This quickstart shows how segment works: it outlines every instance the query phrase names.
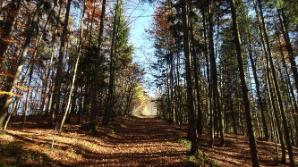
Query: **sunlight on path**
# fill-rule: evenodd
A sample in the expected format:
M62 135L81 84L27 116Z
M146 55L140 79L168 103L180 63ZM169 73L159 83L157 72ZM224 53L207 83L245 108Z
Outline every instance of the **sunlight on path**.
M134 108L132 112L132 115L139 118L155 118L157 115L157 108L155 102L149 101L144 104L145 105L140 105Z

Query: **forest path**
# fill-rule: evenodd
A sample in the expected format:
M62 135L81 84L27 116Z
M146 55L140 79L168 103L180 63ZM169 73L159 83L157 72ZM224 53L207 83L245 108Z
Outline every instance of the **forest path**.
M128 117L126 118L118 118L113 121L106 127L99 127L96 134L91 134L80 129L81 127L77 125L66 125L61 136L57 135L56 131L38 126L42 123L37 123L36 118L31 120L33 122L28 121L25 129L20 131L21 122L15 121L9 129L7 134L0 136L0 161L6 165L25 166L121 166L125 167L130 166L194 166L188 159L187 153L188 149L183 145L177 142L180 137L185 136L185 132L179 130L176 126L168 124L167 122L153 118L144 118Z
M130 118L119 119L110 124L110 133L113 137L109 136L105 136L106 140L109 141L113 148L113 152L99 156L94 154L94 159L89 161L95 164L101 165L114 166L187 166L192 165L186 162L186 158L187 148L177 142L179 130L163 121L157 119L149 118L137 118L134 117ZM106 133L97 134L103 137L103 134L108 134Z
M38 121L38 118L29 118L25 129L21 130L22 125L21 121L14 121L6 134L0 134L0 166L111 166L116 167L121 166L125 167L130 166L195 166L190 162L191 158L187 155L189 144L181 138L186 137L186 126L181 130L177 126L168 124L167 122L154 118L123 117L115 119L106 127L99 127L96 134L91 134L81 129L80 125L66 125L61 136L57 135L57 131L40 126L42 120ZM208 144L210 135L206 133L199 139L200 149L207 156L202 156L205 163L215 162L218 166L247 167L251 166L250 152L247 138L245 136L225 134L225 146L216 146L220 142L216 138L215 145L212 149ZM258 141L258 148L261 166L286 166L285 164L281 164L277 161L276 148L275 144L271 142ZM296 162L298 162L298 149L294 148Z

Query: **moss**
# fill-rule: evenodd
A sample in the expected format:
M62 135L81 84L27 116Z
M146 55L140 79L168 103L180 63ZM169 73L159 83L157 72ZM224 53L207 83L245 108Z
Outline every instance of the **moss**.
M188 149L192 148L191 147L191 142L188 140L184 138L181 138L176 141L181 144Z
M202 162L204 164L208 164L209 166L216 167L218 166L215 161L211 159L203 152L199 150L195 153L194 157L195 157L197 161Z
M216 167L218 166L215 161L207 157L207 155L203 152L199 150L194 154L196 155L191 155L187 157L188 164L189 163L190 163L196 166L200 166L202 165L207 166L205 165L212 167ZM191 142L188 140L184 138L181 138L176 141L181 144L188 149L192 148L191 147Z

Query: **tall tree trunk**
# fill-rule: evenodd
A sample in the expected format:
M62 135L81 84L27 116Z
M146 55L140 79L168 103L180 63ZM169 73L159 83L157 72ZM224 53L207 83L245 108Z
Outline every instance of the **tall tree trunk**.
M120 23L121 14L119 14L119 16L116 14L118 9L119 4L121 3L123 3L119 1L121 0L117 0L116 4L115 13L113 24L113 29L110 54L109 74L110 72L109 80L108 95L107 102L105 110L104 115L102 122L103 125L107 125L109 123L112 112L113 114L114 108L114 92L115 86L114 88L115 76L115 54L116 50L115 46L116 42L116 36L119 25L117 24Z
M61 134L64 123L66 119L67 114L69 113L72 100L73 92L75 88L75 84L77 75L78 67L80 59L80 54L81 56L80 50L78 50L78 54L75 65L74 69L73 76L72 80L69 94L67 102L67 105L65 109L64 114L60 123L59 132L59 134Z
M285 57L282 46L280 37L279 35L278 43L279 41L280 52L282 61L282 65L285 71L286 75L287 83L289 88L289 92L291 96L291 100L293 104L294 108L294 109L293 113L295 122L296 122L298 122L298 108L295 96L294 90L291 83L290 74L289 74L285 59ZM296 146L298 146L298 124L296 123L295 123L296 133Z
M14 105L11 110L12 110L9 114L5 122L4 129L5 130L6 130L9 123L12 115L16 113L19 107L20 101L19 99L16 99L14 103Z
M278 110L275 105L274 98L274 94L273 90L272 85L270 74L269 64L268 60L266 60L267 76L267 83L269 91L269 99L272 107L276 122L278 135L280 136L280 141L281 145L282 155L281 162L285 162L286 160L286 154L284 142L282 131L282 128L280 124L280 115Z
M206 61L206 71L207 89L206 87L208 99L207 100L207 108L208 112L210 115L210 122L211 128L210 126L211 134L211 145L213 145L214 135L214 128L212 112L211 106L212 100L212 94L211 96L212 91L210 78L210 69L209 64L208 49L207 31L206 18L206 10L204 6L202 9L203 25L204 32L203 30L204 40L204 54ZM209 48L210 51L210 46ZM205 6L207 6L206 4ZM210 45L210 43L208 44ZM208 35L209 37L209 34Z
M247 127L247 132L249 139L251 155L252 160L252 164L254 167L258 167L259 165L259 161L257 147L253 128L251 115L250 110L250 104L248 95L248 91L244 72L242 56L241 47L240 36L238 27L236 10L235 5L235 0L230 0L230 4L232 17L233 31L235 45L236 49L238 66L240 81L241 81L243 101L244 108Z
M62 34L60 38L60 46L56 73L54 81L53 100L53 105L50 111L52 116L55 113L58 113L60 104L60 95L61 83L63 76L62 77L63 69L63 58L65 53L66 47L67 37L68 33L68 29L70 10L72 0L68 0L67 3L65 17L63 25L63 29ZM53 122L55 118L54 118L51 116L49 119L49 125L52 126L53 126Z
M288 32L288 28L286 22L286 17L284 13L283 9L278 9L278 16L281 28L281 31L283 35L288 53L288 58L290 62L291 66L291 70L292 70L295 83L296 89L297 92L298 90L298 76L297 65L295 59L294 51L292 46L291 44L290 37ZM260 1L259 2L260 4Z
M188 0L182 0L182 11L183 31L183 43L184 47L185 65L186 79L187 85L186 83L187 89L187 101L188 119L189 129L191 140L191 148L190 152L191 154L195 154L198 148L197 134L195 120L195 116L193 102L194 98L193 97L193 93L192 78L191 73L190 52L190 47L189 18L188 16L189 12L189 7Z
M70 88L69 97L68 95L67 105L65 109L64 114L60 123L59 131L58 131L60 135L62 133L62 129L68 113L70 112L70 108L72 100L73 92L75 88L76 81L78 68L80 60L81 54L81 48L83 36L83 19L85 12L85 0L83 0L83 9L80 22L80 35L77 44L77 57L74 68L73 76Z
M194 41L192 39L193 43L193 47L192 52L193 62L194 72L195 86L197 102L197 130L199 135L202 135L203 128L202 127L202 118L201 101L200 89L199 82L199 67L198 69L199 64L197 58L196 50L194 45Z
M24 129L25 127L27 114L29 110L29 97L31 93L30 92L34 91L29 89L28 90L28 91L26 95L25 102L25 107L23 109L23 123L22 128ZM30 69L29 71L29 75L28 86L30 89L31 85L30 87L31 83L33 74L34 67L34 63L33 65L34 58L30 59L32 60L31 64L32 63L29 68Z
M6 99L4 104L2 108L1 107L0 118L0 131L3 130L4 130L5 121L7 118L7 114L8 116L7 110L9 106L12 101L12 97L8 95L5 95L7 99ZM24 64L22 64L18 66L17 71L15 75L15 77L13 81L10 89L9 92L12 92L15 88L17 85L18 79L22 71L23 65Z
M214 26L213 22L214 12L214 5L215 5L213 0L211 0L208 5L209 13L208 22L209 20L209 37L208 35L209 43L209 47L210 67L211 77L212 97L212 107L213 115L211 115L213 122L212 120L212 124L215 124L213 123L217 122L219 123L220 139L220 145L223 145L224 143L224 138L223 125L222 118L221 107L219 101L219 96L217 80L217 72L216 59L214 50L213 31ZM212 133L214 133L214 125L212 125L211 130L211 139L210 143L213 147L214 137ZM218 117L217 121L215 121L214 116L215 114L219 116Z
M264 18L262 6L262 2L259 0L257 0L260 14L262 30L266 47L267 53L267 57L269 61L270 66L273 80L273 85L276 92L279 108L279 109L281 113L282 122L284 130L284 135L286 142L287 148L291 166L295 166L295 162L293 156L293 151L291 145L290 136L288 127L287 120L281 95L279 88L279 83L278 85L277 78L275 68L272 58L271 50L270 46L267 32Z
M97 76L98 74L96 73L95 77L94 75L92 86L93 90L91 95L92 99L91 103L92 107L91 108L90 123L90 127L92 131L95 131L96 127L96 118L97 112L99 109L97 106L97 94L99 91L99 86L96 85L97 82L99 77ZM96 59L96 64L98 64L102 55L101 54L103 40L104 26L105 22L106 6L106 0L103 0L102 2L100 20L99 30L98 43L98 55ZM98 68L99 68L98 65L96 66L97 70L95 71L99 71Z
M264 105L262 99L260 90L260 86L259 81L257 76L258 76L255 62L253 58L251 47L249 46L248 50L249 58L252 69L254 79L255 83L257 99L258 105L261 112L261 116L262 120L263 130L265 137L266 138L264 138L267 142L269 139L268 129L265 116Z

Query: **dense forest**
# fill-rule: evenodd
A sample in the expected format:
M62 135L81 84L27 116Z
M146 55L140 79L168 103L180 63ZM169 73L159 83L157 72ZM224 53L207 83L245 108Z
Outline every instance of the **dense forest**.
M61 154L68 151L68 146L75 150L76 155L80 153L89 162L78 164L68 162L72 166L122 166L121 158L128 161L126 166L201 166L205 164L212 166L259 166L268 165L275 166L284 165L294 167L298 157L298 74L296 57L298 53L298 0L138 0L128 0L143 5L148 3L155 8L153 15L137 17L152 17L153 23L146 32L154 44L154 57L149 70L134 61L135 48L130 41L130 34L134 33L124 0L0 0L0 155L0 166L19 165L29 165L25 162L12 162L6 159L18 154L31 155L34 149L25 148L25 144L48 145L50 150L56 149ZM98 143L105 137L109 137L107 141L114 143L110 146L112 158L93 150L88 155L78 143L69 146L73 139L83 140L92 144ZM136 156L138 142L159 150L168 150L157 155L152 149L148 154ZM42 156L42 163L37 162L31 163L41 166L62 166L67 163L56 160L47 164L54 152ZM150 86L155 88L155 96L151 97L144 86L144 75L148 73L153 76ZM142 118L135 118L135 111L140 110L152 113L154 107L157 111L152 119L141 114ZM230 148L243 153L237 156L226 154L227 159L215 159ZM130 157L128 153L120 156L123 142L136 150ZM105 164L101 161L97 162L102 157L113 159ZM89 135L93 140L88 140L77 134ZM228 158L240 160L238 164L234 162ZM11 151L22 147L21 152ZM164 145L164 141L171 142L169 146ZM115 144L120 148L112 149ZM80 158L74 158L77 163ZM12 145L12 141L19 143Z

